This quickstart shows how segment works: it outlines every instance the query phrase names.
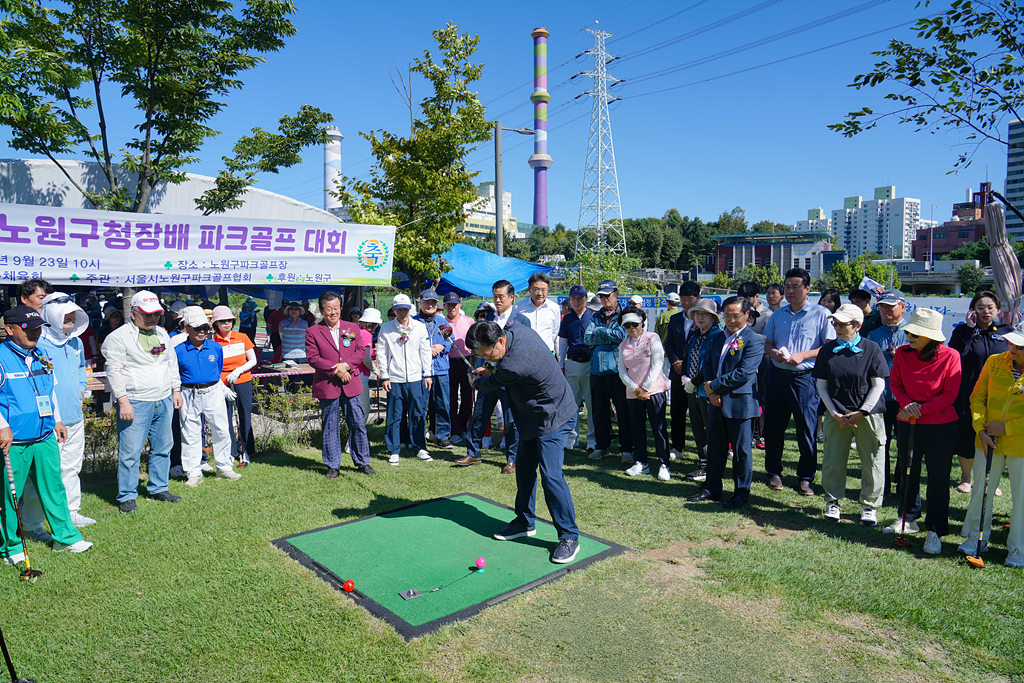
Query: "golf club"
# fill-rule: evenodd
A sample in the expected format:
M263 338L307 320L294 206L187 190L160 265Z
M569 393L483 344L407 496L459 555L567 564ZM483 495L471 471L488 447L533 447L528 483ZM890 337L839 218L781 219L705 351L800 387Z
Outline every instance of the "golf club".
M24 678L19 678L17 674L12 660L10 656L2 630L0 630L0 648L2 651L11 679L11 683L35 683L34 679Z
M379 425L384 423L384 419L380 412L380 404L381 382L379 368L376 374L376 396L375 405L376 417L374 421L374 425Z
M907 509L909 505L908 494L910 488L909 482L912 464L914 458L915 436L917 418L911 418L908 442L907 463L905 477L903 483L904 491L903 502L902 521L900 534L895 538L895 546L906 548L913 547L913 542L905 537Z
M17 498L15 480L9 453L8 449L4 454L5 466L7 474L10 490L17 519L17 532L22 541L23 550L26 568L20 573L20 579L34 583L38 579L42 572L31 567L27 550L27 546L26 537L20 511L20 506Z
M993 449L990 445L986 450L986 458L985 477L981 509L978 532L978 538L975 555L970 555L965 558L970 566L981 569L985 569L985 563L981 556L983 537L983 532L985 525L985 514L993 453Z

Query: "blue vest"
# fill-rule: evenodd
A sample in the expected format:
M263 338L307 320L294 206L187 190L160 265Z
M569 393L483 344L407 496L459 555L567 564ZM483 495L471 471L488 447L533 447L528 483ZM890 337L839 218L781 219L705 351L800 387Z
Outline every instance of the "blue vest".
M54 386L52 364L49 358L37 348L29 350L22 349L8 339L0 347L0 412L9 423L16 445L43 441L51 435L55 426L55 416L40 417L36 397L43 396L51 398L51 411L57 409L52 404ZM26 354L31 354L32 360L31 367L26 366Z

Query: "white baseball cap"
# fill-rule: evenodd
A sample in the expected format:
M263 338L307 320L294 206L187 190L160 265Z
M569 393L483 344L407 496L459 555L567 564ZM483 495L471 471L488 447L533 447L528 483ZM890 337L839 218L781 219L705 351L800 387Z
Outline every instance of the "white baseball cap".
M854 321L863 324L863 312L861 308L853 304L844 304L837 309L835 313L829 316L829 318L841 322L846 323Z
M159 298L153 293L147 290L143 290L136 293L132 298L130 304L132 308L136 308L144 313L151 314L164 311L164 309Z
M1024 322L1019 322L1013 330L1002 335L1007 342L1016 346L1024 346Z
M203 308L196 306L188 306L181 310L179 317L185 325L195 328L211 324Z
M638 307L643 307L643 297L639 295L634 295L629 298L629 303L634 305Z
M667 301L676 303L680 303L680 297L678 293L674 292L670 292L667 296Z
M407 308L411 309L412 305L411 301L408 295L404 294L398 294L394 299L392 303L392 308L396 309L401 308Z

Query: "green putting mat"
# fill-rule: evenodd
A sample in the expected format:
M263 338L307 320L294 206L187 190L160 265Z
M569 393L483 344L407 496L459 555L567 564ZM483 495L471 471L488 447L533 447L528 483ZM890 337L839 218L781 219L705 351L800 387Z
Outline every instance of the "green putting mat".
M622 546L581 533L580 549L574 562L563 566L550 563L550 554L557 542L557 534L552 524L538 519L536 536L498 542L491 535L514 519L514 512L505 506L467 492L279 539L273 543L340 590L346 580L354 581L354 591L348 594L366 609L394 626L407 640L431 632L445 623L470 617L487 607L597 561L626 551ZM416 588L423 596L405 601L399 593ZM482 556L487 562L484 572L475 572L474 561Z

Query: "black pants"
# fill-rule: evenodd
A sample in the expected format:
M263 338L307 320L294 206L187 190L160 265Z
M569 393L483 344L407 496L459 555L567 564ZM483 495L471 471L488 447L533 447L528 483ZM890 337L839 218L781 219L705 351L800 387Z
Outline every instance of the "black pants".
M918 519L921 515L920 482L922 459L927 469L928 477L926 493L927 506L926 527L940 536L949 534L948 526L950 487L950 472L957 441L959 425L955 422L936 425L911 425L905 422L898 422L897 442L899 457L899 476L905 478L911 428L915 430L914 449L909 480L901 482L905 495L913 501L907 511L907 520ZM897 511L899 515L903 515L903 496L898 501Z
M722 494L724 473L728 458L728 447L731 442L733 449L733 469L734 493L749 492L752 479L752 418L737 419L725 417L721 409L709 410L709 458L707 468L707 477L703 488L714 494Z
M656 458L667 468L669 464L669 455L667 429L665 416L666 412L667 398L664 391L650 396L649 400L627 399L630 428L634 443L632 452L635 460L643 464L648 464L647 449L647 424L650 423L654 438ZM620 427L623 421L620 413Z
M684 392L690 417L690 427L695 441L698 460L697 467L706 470L708 462L708 450L709 438L708 434L709 416L709 399L699 397L695 394L689 394Z
M618 417L618 440L622 452L632 453L634 446L630 425L625 386L617 374L597 375L592 374L590 379L594 414L596 449L608 452L611 444L611 404L614 404Z
M451 424L451 432L453 436L458 435L462 436L468 434L473 413L474 405L473 390L467 365L462 360L452 359L449 372L450 392L450 406L449 413Z
M239 457L246 456L242 459L250 461L255 457L255 447L252 426L252 412L253 386L251 381L233 385L238 399L233 402L227 401L228 421L231 438L231 452L233 457ZM233 424L234 412L237 406L238 413L238 431L242 436L244 444L244 451L240 443Z
M890 446L896 435L898 422L896 417L901 407L897 401L886 401L884 417L884 428L886 437L885 450L885 470L883 492L883 498L891 493L894 479L892 475L892 462L890 454ZM900 477L895 477L895 491L898 496L901 492Z
M671 448L682 454L685 449L686 417L688 409L688 395L683 388L680 377L673 372L670 372L671 421L670 429L671 435Z

